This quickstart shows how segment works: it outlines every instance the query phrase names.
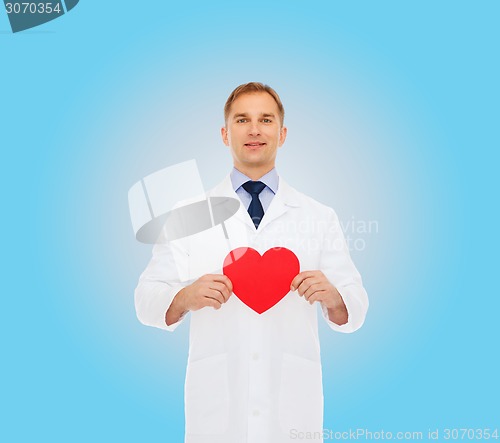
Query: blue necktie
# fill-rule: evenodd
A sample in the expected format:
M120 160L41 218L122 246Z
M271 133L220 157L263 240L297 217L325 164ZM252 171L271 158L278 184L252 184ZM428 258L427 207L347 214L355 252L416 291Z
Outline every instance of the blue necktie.
M265 184L259 181L248 181L241 186L252 196L252 200L248 209L248 212L254 224L256 229L257 229L259 225L264 214L264 211L261 203L259 199L259 195L266 186Z

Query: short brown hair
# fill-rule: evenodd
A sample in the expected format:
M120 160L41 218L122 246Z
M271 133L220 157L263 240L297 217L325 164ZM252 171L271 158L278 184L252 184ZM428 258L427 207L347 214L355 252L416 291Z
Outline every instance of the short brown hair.
M224 109L224 118L226 123L229 116L230 110L233 103L238 97L244 94L265 92L271 95L275 101L278 107L279 114L281 125L283 127L284 119L284 114L285 114L283 105L279 96L275 90L269 86L259 82L252 82L243 84L234 89L228 98L225 104Z

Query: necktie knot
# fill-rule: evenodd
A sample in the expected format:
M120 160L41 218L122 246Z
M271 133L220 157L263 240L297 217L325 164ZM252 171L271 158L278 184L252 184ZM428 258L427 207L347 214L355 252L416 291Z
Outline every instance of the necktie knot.
M242 185L242 186L248 193L252 195L252 197L255 195L259 195L266 186L263 182L257 181L247 181L247 182Z

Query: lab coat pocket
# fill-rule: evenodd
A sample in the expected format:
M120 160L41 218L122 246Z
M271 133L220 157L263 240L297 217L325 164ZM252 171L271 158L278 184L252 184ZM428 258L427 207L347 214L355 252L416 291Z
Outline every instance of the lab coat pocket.
M229 393L227 359L227 354L220 354L208 357L193 362L189 362L186 375L185 394L185 406L186 434L192 434L211 435L224 433L228 426L229 404Z
M322 380L321 363L290 354L284 353L283 357L279 399L279 419L282 430L288 435L294 430L301 432L313 432L317 431L321 432L323 424L323 403Z

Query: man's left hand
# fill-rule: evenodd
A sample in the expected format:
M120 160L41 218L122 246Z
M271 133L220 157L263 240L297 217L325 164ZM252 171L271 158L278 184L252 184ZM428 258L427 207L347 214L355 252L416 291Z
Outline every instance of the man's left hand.
M328 309L329 319L335 323L341 325L347 323L348 319L348 313L344 302L339 292L330 282L322 272L318 270L305 271L298 274L292 281L291 286L292 291L298 290L299 295L304 297L311 305L318 300Z

